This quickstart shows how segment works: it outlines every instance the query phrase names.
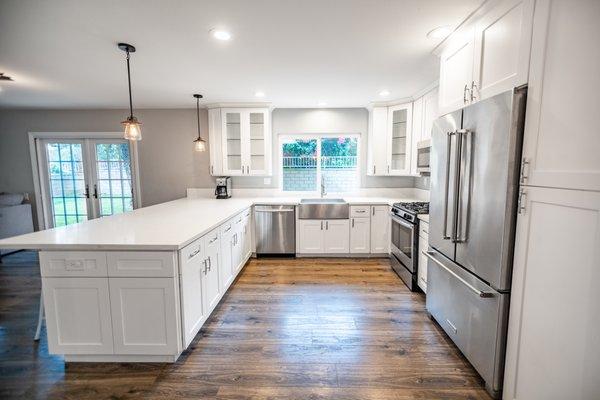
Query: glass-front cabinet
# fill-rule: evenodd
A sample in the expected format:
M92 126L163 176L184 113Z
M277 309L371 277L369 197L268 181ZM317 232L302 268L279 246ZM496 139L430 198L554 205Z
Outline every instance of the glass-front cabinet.
M387 169L386 173L389 175L406 175L410 174L411 159L412 107L412 103L407 103L389 107L388 112L388 123L387 164Z
M222 174L233 176L267 175L271 174L270 129L270 114L267 108L223 108L220 113L222 123L220 132L221 140ZM217 139L217 133L210 131L210 141ZM212 159L211 164L215 164ZM213 151L210 156L213 157Z

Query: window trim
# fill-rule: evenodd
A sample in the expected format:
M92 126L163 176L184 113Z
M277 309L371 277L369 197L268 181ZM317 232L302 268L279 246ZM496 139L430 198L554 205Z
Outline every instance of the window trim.
M293 196L304 196L309 197L320 196L320 192L321 170L320 163L317 164L317 183L315 191L284 191L283 184L283 150L282 146L284 141L295 140L308 140L317 139L317 157L321 157L321 146L320 139L325 138L330 138L347 137L356 139L357 143L357 160L356 171L358 176L357 186L354 191L358 191L362 185L362 177L361 170L362 158L361 133L317 133L291 134L283 133L278 135L278 154L279 158L278 163L278 190L283 194ZM331 192L327 191L327 196L334 195L346 195L354 192Z

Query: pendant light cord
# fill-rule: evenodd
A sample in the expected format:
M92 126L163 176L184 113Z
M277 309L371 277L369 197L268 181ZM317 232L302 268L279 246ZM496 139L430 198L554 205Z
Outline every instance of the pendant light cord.
M199 98L197 98L197 125L198 135L198 139L201 139L200 130L200 126L199 109Z
M129 50L126 50L127 71L128 77L129 93L130 113L130 119L133 119L133 115L132 96L131 84L130 69L130 55Z

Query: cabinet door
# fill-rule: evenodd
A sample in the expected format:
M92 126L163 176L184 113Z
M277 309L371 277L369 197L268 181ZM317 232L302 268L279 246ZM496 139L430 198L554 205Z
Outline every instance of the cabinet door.
M233 281L234 277L233 250L233 226L231 221L224 224L221 228L221 257L219 266L220 276L220 288L222 292L226 291Z
M411 159L416 161L417 157L417 143L422 140L424 124L423 102L424 98L420 97L413 102L412 134L412 138L410 150L411 150ZM411 163L410 174L413 175L418 175L417 168L417 162Z
M180 352L178 328L178 311L176 293L176 278L109 278L110 297L115 354L166 355L174 355Z
M111 316L109 295L108 278L42 278L42 286L48 335L49 353L54 354L113 354L113 335L111 325Z
M600 135L598 131L598 111L600 107L600 47L597 42L600 35L600 2L591 0L573 2L544 0L536 2L532 44L523 153L525 184L539 186L600 191Z
M252 234L253 230L251 228L251 221L250 210L244 215L243 226L243 244L244 248L243 253L244 254L243 259L246 260L251 256L252 252Z
M298 234L298 244L297 253L309 254L314 253L324 253L324 228L325 222L322 220L311 220L299 219L297 224Z
M418 253L418 263L417 284L426 294L427 290L427 258L424 254L428 248L428 238L425 236L419 236Z
M411 159L412 121L412 103L407 103L388 108L388 123L387 170L387 175L410 175Z
M351 218L350 235L350 253L370 253L370 218Z
M427 140L431 139L431 135L433 126L433 122L438 118L439 113L439 109L438 104L439 98L438 89L436 88L423 96L423 126L420 140Z
M346 254L350 252L350 237L350 220L326 220L325 223L324 248L324 253L342 253Z
M182 318L184 344L187 348L200 329L205 321L207 316L206 309L203 298L203 267L204 253L202 249L201 239L198 244L193 244L180 251L181 278Z
M214 176L223 176L223 156L221 130L222 128L221 112L220 108L208 109L209 137L210 174Z
M518 217L517 224L504 385L504 398L524 400L551 399L597 399L600 392L600 344L600 292L596 289L600 278L600 193L581 191L525 187L524 209ZM574 6L570 1L568 9Z
M241 175L245 172L244 157L243 153L244 145L242 135L242 123L247 114L244 114L244 109L233 109L225 108L221 110L221 119L222 126L221 130L222 140L222 163L224 175Z
M271 175L271 148L270 141L271 137L270 120L270 114L268 110L264 109L251 109L247 111L248 117L248 141L246 142L248 158L244 163L246 166L246 174L255 175Z
M243 218L241 214L235 217L233 224L233 245L232 250L233 270L236 277L243 265L243 253L244 249L243 240Z
M204 274L202 282L202 293L204 297L205 312L208 316L210 313L219 302L221 292L219 286L219 279L220 243L218 230L215 230L204 236L204 246L205 250L203 264Z
M527 83L533 7L533 0L505 0L492 9L477 22L475 29L474 64L473 79L475 83L472 95L475 100L485 99L520 85Z
M369 116L368 154L368 175L387 175L387 153L388 111L388 107L373 107Z
M370 218L371 230L370 238L371 240L371 253L378 254L385 254L389 253L390 237L390 223L389 206L385 205L379 205L377 206L372 206L371 219Z
M468 91L472 82L473 70L474 36L474 29L469 29L457 35L447 49L441 54L440 65L440 70L439 103L441 114L447 113L463 107L470 99Z

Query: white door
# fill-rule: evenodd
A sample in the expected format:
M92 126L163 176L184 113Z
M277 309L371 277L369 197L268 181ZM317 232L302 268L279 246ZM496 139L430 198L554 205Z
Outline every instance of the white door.
M411 167L412 119L412 102L394 106L388 108L388 121L387 164L387 175L409 175Z
M246 137L247 136L246 144L247 148L247 158L245 162L246 166L246 174L253 175L270 175L272 170L271 165L271 155L272 151L271 147L270 114L268 110L264 109L246 109L248 125ZM244 129L243 133L246 133Z
M170 278L109 278L113 333L115 354L164 355L174 355L179 353L180 349L177 325L178 311L175 289L178 279Z
M43 278L42 283L48 335L49 353L54 354L113 354L113 337L111 325L111 315L108 282L108 278L66 278Z
M220 246L219 235L218 230L214 230L203 238L205 251L204 258L204 272L202 292L204 297L204 303L206 307L205 311L208 316L217 304L220 298L219 278Z
M474 40L474 30L470 29L454 38L449 47L441 54L440 63L440 89L439 105L442 114L464 107L470 100L470 87L472 82L473 70Z
M221 251L220 255L221 255L219 266L220 276L220 290L224 293L231 284L235 276L234 274L233 253L233 227L231 221L224 224L221 228Z
M251 211L249 210L244 212L242 237L243 237L243 261L249 258L252 252L252 240L251 217Z
M390 232L390 222L389 207L385 205L371 206L372 211L370 220L371 226L371 232L370 236L371 240L371 253L378 254L385 254L389 253Z
M350 253L370 253L370 218L351 218L350 235Z
M128 141L117 139L104 140L88 139L73 140L69 139L37 139L37 154L44 214L44 223L46 228L63 226L102 216L115 214L133 210L137 205L134 193L135 181L131 149Z
M504 398L524 400L553 399L597 399L600 392L600 292L597 287L600 280L600 193L557 189L526 187L524 193L524 212L518 215L512 285L504 389Z
M350 221L346 219L344 220L326 220L325 223L324 248L324 253L336 253L345 254L350 252Z
M536 2L532 43L523 155L525 181L527 185L600 191L600 135L598 131L598 111L600 107L600 47L597 42L600 35L600 2L592 0L584 1L556 1L542 0Z
M297 253L311 254L312 253L324 253L324 228L325 222L322 220L312 220L300 219L297 221L298 237L298 244Z
M473 79L475 83L473 90L473 99L478 100L488 98L526 83L528 74L531 37L531 29L534 0L505 0L492 9L477 22L475 29L474 64Z
M202 241L198 240L180 251L181 281L182 315L184 344L186 348L194 338L202 326L206 319L205 306L203 300L203 288L204 270L202 245Z
M370 111L369 120L368 155L369 161L367 175L387 175L387 168L388 162L387 158L388 134L388 107L375 107Z

